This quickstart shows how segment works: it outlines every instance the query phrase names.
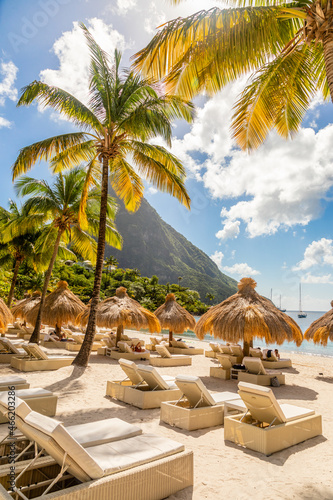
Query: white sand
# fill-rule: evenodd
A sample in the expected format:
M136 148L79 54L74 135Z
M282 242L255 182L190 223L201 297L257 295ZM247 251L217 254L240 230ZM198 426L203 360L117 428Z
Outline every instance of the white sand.
M195 475L193 491L190 487L168 498L192 500L208 499L213 500L229 499L242 500L253 498L257 500L284 499L318 499L333 500L333 358L292 354L293 369L285 369L286 385L273 389L278 401L313 409L323 417L323 435L267 457L255 452L238 447L231 443L225 443L223 427L188 432L159 423L159 409L143 410L113 400L105 396L107 380L121 380L126 377L116 361L92 353L89 367L85 369L66 367L56 371L24 373L15 371L7 365L0 365L0 375L16 373L26 377L32 387L42 387L56 393L59 398L56 418L68 425L115 417L141 426L144 432L152 432L178 441L194 452ZM209 377L209 369L214 363L213 359L193 355L192 367L158 368L161 374L172 375L183 373L200 376L210 391L237 391L237 382L233 380L225 381ZM191 345L210 349L206 342L191 341ZM49 354L68 354L68 350L48 349ZM131 336L138 336L149 342L149 336L128 331ZM5 434L4 424L0 429L0 439ZM282 357L290 357L285 353L281 352Z

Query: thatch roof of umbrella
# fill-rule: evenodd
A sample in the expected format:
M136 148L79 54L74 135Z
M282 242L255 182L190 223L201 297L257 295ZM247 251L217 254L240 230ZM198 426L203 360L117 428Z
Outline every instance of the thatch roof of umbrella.
M69 290L67 281L58 281L56 290L52 292L46 297L42 317L42 322L49 325L61 327L62 324L74 323L77 316L84 310L85 306L81 300L72 292ZM35 324L39 310L39 304L38 304L28 312L25 319L30 323Z
M13 316L15 319L20 318L26 320L26 315L32 308L36 306L36 304L39 304L41 299L41 293L40 291L37 291L33 292L32 296L24 299L15 304L11 309Z
M155 315L143 307L136 301L128 296L125 286L117 288L115 296L106 299L98 304L96 315L96 326L111 328L115 327L141 329L147 329L151 332L160 332L161 330L160 324ZM87 324L90 311L89 305L85 309L77 318L76 323Z
M193 316L185 309L181 305L176 302L176 296L172 293L170 293L166 296L165 303L160 306L154 313L158 319L160 323L162 328L166 328L169 329L169 343L172 339L172 333L178 334L182 334L185 330L190 329L194 330L196 322Z
M258 294L254 289L257 284L252 278L242 278L238 284L238 292L219 304L210 308L200 319L196 325L195 332L199 339L203 339L205 334L209 333L215 337L220 338L227 342L236 343L243 340L244 344L251 345L254 338L265 339L266 343L275 343L280 345L285 341L295 341L299 347L303 339L301 329L293 319L275 307L273 303L268 299Z
M317 344L321 344L326 346L329 338L333 342L333 300L330 304L332 307L332 309L313 322L308 328L305 332L304 337L307 340L313 340Z
M11 312L3 300L0 297L0 332L3 333L6 331L8 323L10 323L13 321L13 317Z

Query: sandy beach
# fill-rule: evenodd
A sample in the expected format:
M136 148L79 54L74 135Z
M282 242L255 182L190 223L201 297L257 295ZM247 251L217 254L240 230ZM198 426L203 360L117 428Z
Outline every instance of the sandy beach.
M323 435L274 454L268 457L224 442L224 428L218 427L190 432L175 428L159 422L159 409L141 410L105 396L107 380L124 380L124 374L116 361L92 353L89 367L85 369L66 367L56 371L23 373L14 371L9 365L0 365L0 375L19 374L26 377L32 387L42 387L58 394L58 406L56 418L68 425L116 417L141 426L144 432L152 432L178 441L194 452L194 486L173 495L170 499L194 500L232 498L238 500L253 498L257 500L278 499L333 499L333 399L332 395L333 381L333 358L295 354L288 355L281 352L282 357L292 357L293 368L281 370L286 374L286 385L272 389L278 401L313 409L323 417ZM226 381L209 377L209 369L216 361L200 355L193 357L192 366L158 369L161 375L190 374L199 376L210 391L225 391L237 392L237 382L233 380ZM207 342L191 341L191 345L210 349ZM49 354L68 354L68 350L46 349ZM125 332L149 341L148 335L131 331ZM6 434L6 424L0 427L0 439Z

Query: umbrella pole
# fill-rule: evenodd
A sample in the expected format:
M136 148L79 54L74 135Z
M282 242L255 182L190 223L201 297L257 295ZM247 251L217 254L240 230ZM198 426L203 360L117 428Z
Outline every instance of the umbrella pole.
M121 339L121 337L123 333L123 325L119 325L117 326L116 341L116 345L117 347L118 343Z
M253 347L253 340L252 340L249 342L244 341L243 351L244 355L245 356L249 356L249 349Z
M60 338L61 338L61 326L59 327L56 323L55 328L56 335Z
M169 330L169 344L170 348L172 346L171 343L173 339L173 334L172 330Z

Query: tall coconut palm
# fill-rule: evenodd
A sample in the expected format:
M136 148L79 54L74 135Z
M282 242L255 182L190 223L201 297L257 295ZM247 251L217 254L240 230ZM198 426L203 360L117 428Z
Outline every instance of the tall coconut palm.
M281 136L288 138L297 132L312 99L318 93L333 101L333 24L331 0L298 0L291 2L276 0L230 0L225 3L237 8L204 10L186 18L179 18L165 24L147 46L135 56L135 67L144 73L165 80L168 89L175 91L187 98L191 98L203 90L212 95L240 76L253 73L249 82L236 103L232 126L233 135L242 149L255 149L262 143L270 130L274 128ZM174 4L181 0L173 0Z
M44 215L44 228L37 244L38 250L44 255L49 248L50 258L48 268L45 275L38 315L30 341L38 343L43 309L50 279L56 257L61 249L64 256L64 249L60 246L61 241L68 247L73 254L77 254L92 261L96 260L96 243L93 236L98 236L100 196L100 191L91 187L86 194L86 217L88 233L82 230L79 220L79 214L81 206L81 197L86 181L86 169L82 167L76 167L65 174L59 173L51 187L46 180L38 180L25 176L18 179L15 184L16 193L20 196L29 196L23 206L26 210ZM107 243L121 249L121 238L115 229L112 222L115 215L115 204L113 199L108 196L106 211L106 233ZM68 249L65 254L68 258Z
M37 239L40 234L41 225L42 221L40 217L30 214L25 207L19 207L14 201L10 200L8 210L0 206L0 266L5 269L11 268L13 272L10 289L7 300L7 306L10 307L13 298L20 266L24 262L30 265L34 265L36 258L35 244ZM39 263L42 264L40 258ZM17 231L20 233L18 236ZM27 222L28 218L30 222Z
M64 90L35 81L23 89L18 105L28 105L36 100L42 105L51 107L58 111L79 128L80 132L73 132L43 140L22 149L13 167L13 178L30 169L34 163L40 160L51 160L52 168L57 172L64 168L70 168L87 160L93 169L99 165L102 173L100 219L94 287L91 302L90 314L84 343L73 364L85 366L88 362L95 332L96 310L99 300L105 245L106 202L109 182L116 193L124 202L127 209L133 211L139 207L144 188L141 176L160 190L169 193L189 208L190 200L184 185L185 171L180 161L165 148L151 143L151 139L160 135L170 146L172 133L171 120L175 118L184 118L190 122L194 115L194 109L192 105L175 96L163 95L146 81L128 71L121 73L120 69L121 55L116 49L113 65L109 57L94 40L88 30L82 25L90 51L91 58L90 69L89 103L86 105ZM88 169L85 187L82 197L81 219L83 219L86 188L91 184L91 173Z

